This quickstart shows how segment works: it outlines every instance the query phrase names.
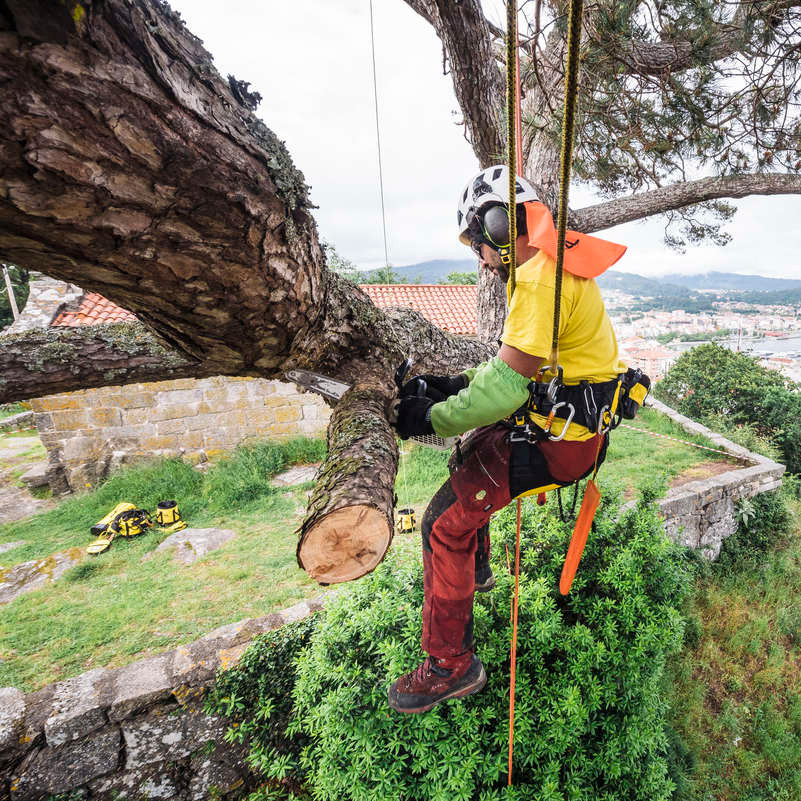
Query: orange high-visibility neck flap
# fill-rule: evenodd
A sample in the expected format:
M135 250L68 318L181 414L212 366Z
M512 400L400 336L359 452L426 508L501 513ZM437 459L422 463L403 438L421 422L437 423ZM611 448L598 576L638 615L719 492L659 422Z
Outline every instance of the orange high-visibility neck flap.
M600 275L613 265L623 256L628 247L568 229L566 235L564 262L564 269L575 276L586 278L594 278ZM528 200L525 204L529 244L544 251L555 261L557 248L557 234L550 211L542 202Z

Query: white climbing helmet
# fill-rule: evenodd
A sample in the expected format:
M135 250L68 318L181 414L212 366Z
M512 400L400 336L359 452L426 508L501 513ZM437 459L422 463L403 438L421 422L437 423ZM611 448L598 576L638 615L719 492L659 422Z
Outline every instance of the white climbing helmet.
M470 238L467 231L474 214L483 206L490 203L500 203L507 207L509 194L508 179L508 167L504 165L495 165L484 169L471 179L460 193L457 212L457 223L459 227L459 241L470 246ZM539 200L530 183L518 175L516 181L516 203Z

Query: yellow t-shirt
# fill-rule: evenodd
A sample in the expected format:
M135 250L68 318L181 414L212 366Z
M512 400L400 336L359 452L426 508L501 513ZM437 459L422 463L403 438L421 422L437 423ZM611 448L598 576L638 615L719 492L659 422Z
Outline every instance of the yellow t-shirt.
M563 379L566 384L577 384L581 381L602 382L612 380L627 368L619 358L616 338L595 280L577 277L564 271L561 292L559 336L559 362L563 368ZM509 309L501 338L502 342L531 355L549 360L552 344L555 282L555 262L541 249L535 256L517 268L515 294L509 301ZM594 435L585 427L571 423L565 436L565 440L586 440ZM556 417L550 432L558 437L564 426L564 421ZM543 426L546 420L542 415L531 414L535 424ZM548 370L540 380L549 381L553 374Z

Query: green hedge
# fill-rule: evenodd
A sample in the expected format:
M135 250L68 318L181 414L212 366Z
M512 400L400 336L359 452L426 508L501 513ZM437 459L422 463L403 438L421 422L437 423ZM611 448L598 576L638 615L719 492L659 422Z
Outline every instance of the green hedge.
M774 444L780 450L781 458L790 473L801 473L801 387L775 371L760 366L753 357L713 344L698 346L682 354L665 377L655 388L656 395L684 414L704 422L725 419L730 425L748 427Z
M251 740L251 762L262 769L271 787L301 787L314 799L468 801L519 799L609 801L670 799L673 789L667 761L666 706L659 693L666 658L682 646L683 622L679 607L687 592L690 571L679 548L668 541L652 504L646 501L620 518L616 500L602 506L570 596L562 598L556 589L570 529L530 501L525 504L518 661L514 787L506 790L511 579L502 563L494 564L499 583L491 593L477 596L475 612L477 651L489 673L486 690L468 699L446 702L423 716L402 716L387 708L386 690L393 679L416 666L422 657L419 647L422 580L419 562L395 552L370 576L345 588L320 616L307 641L282 641L282 672L271 680L252 663L238 678L241 698L225 709L226 686L218 685L216 708L236 716L230 737ZM495 519L495 557L503 555L503 539L513 548L514 507L510 506ZM294 669L293 709L285 731L286 708L274 713L287 691L286 676ZM257 797L274 797L265 788ZM235 681L230 673L220 681Z

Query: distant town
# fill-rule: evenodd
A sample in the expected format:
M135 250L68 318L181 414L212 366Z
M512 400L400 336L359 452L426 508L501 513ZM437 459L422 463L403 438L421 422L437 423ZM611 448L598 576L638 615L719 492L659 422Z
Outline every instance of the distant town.
M617 334L622 357L627 361L640 367L655 380L662 377L684 350L711 341L756 356L763 365L780 372L792 380L801 382L801 302L796 306L756 305L737 302L720 302L714 312L690 312L680 309L630 312L636 298L621 291L605 289L602 293Z
M615 327L622 356L629 364L639 366L655 380L661 378L685 350L710 341L753 355L766 367L779 371L789 379L801 382L801 279L789 276L801 275L801 269L794 267L786 269L786 278L716 272L682 275L676 274L652 278L609 270L597 280ZM397 268L397 282L433 284L462 283L476 271L474 260L438 260Z

